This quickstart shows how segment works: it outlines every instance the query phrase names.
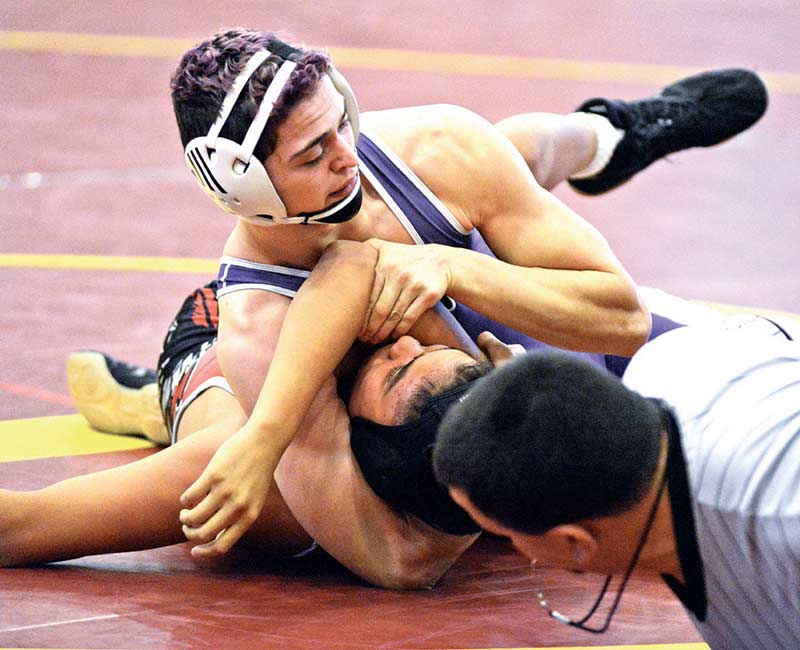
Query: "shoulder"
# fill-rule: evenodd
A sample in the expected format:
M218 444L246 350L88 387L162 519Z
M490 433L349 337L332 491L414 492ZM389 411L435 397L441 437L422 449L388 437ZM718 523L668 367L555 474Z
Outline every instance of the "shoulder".
M466 213L469 221L487 199L486 195L495 193L500 184L498 180L518 174L528 182L532 179L522 158L510 142L486 119L467 108L448 104L431 105L388 110L365 114L364 124L391 148L428 187L455 212Z
M277 342L280 330L291 302L286 296L267 291L250 289L232 292L219 298L219 333L218 337L220 356L224 367L227 360L233 358L239 359L251 357L257 349L259 354L264 353L269 357Z
M424 127L437 126L445 128L457 126L484 124L491 127L490 123L473 111L464 107L451 104L429 104L366 112L361 115L362 124L372 130L377 130L383 139L388 140L395 134L405 133Z
M430 161L438 163L445 160L452 166L471 163L485 151L483 145L503 137L491 124L475 112L459 106L447 104L439 104L379 111L365 114L363 122L368 131L376 134L407 164L417 173L424 173Z
M796 469L781 459L794 457L800 450L800 439L795 436L800 388L796 381L800 360L800 345L740 329L689 326L665 334L644 346L634 357L622 380L628 387L646 396L664 399L676 411L697 501L710 506L756 512L771 497L766 485L777 486L783 481L795 481Z

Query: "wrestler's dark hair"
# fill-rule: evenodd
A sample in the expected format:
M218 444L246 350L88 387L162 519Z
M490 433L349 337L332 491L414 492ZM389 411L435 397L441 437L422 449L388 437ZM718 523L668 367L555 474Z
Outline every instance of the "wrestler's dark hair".
M183 146L196 137L204 136L218 117L224 98L236 78L253 54L268 47L277 37L274 33L239 28L219 32L185 53L171 79L172 102ZM276 146L276 130L285 120L291 109L300 101L314 92L320 79L328 70L330 63L328 54L305 49L280 96L255 150L255 155L263 162ZM269 84L284 60L273 54L262 64L245 87L219 135L237 142L242 142Z
M448 376L444 382L425 377L415 389L404 404L400 405L399 410L395 414L395 424L403 424L418 418L427 404L441 395L454 389L476 380L488 374L493 368L491 362L487 361L480 362L468 362L456 367L452 375Z
M438 480L448 486L461 488L480 511L509 528L524 533L541 534L557 525L610 515L625 511L642 497L656 472L660 449L661 411L657 405L628 389L613 375L569 354L549 352L522 356L478 382L466 399L449 410L440 427L433 455L434 468Z

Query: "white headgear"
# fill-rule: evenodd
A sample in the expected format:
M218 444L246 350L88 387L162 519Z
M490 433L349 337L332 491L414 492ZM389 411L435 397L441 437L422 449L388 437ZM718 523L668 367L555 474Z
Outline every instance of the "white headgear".
M361 188L358 176L355 188L347 197L330 208L317 213L290 217L265 168L253 153L278 98L296 65L296 59L302 52L276 40L270 47L279 51L262 50L251 56L242 72L238 75L223 101L218 118L211 127L207 135L192 139L185 147L185 161L202 188L214 202L228 212L258 225L304 223L319 221L342 221L334 214L355 200L360 205ZM242 90L262 63L273 54L283 57L284 61L266 91L256 114L241 144L219 136ZM327 73L337 91L344 97L345 109L356 139L359 131L358 108L354 94L343 76L331 64Z

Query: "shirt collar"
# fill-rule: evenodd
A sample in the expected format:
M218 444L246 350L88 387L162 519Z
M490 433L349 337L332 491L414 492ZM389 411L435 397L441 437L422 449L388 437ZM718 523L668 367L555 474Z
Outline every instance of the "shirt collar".
M685 580L685 584L670 574L662 574L662 578L683 604L700 621L704 621L707 613L707 598L702 560L698 544L686 463L681 440L679 426L671 410L664 403L660 403L663 420L669 442L667 464L666 470L674 533L681 569Z

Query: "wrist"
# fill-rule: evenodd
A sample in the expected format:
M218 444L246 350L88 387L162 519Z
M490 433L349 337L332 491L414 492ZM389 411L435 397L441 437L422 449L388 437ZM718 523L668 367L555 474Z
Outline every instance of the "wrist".
M440 267L442 274L445 280L445 287L444 294L448 293L454 287L456 275L454 271L455 263L455 257L453 254L457 249L453 247L439 244L428 244L433 254L436 261Z
M268 421L253 421L252 418L240 429L240 435L251 443L259 448L274 451L278 453L282 453L288 445L291 439L291 434L285 428Z

